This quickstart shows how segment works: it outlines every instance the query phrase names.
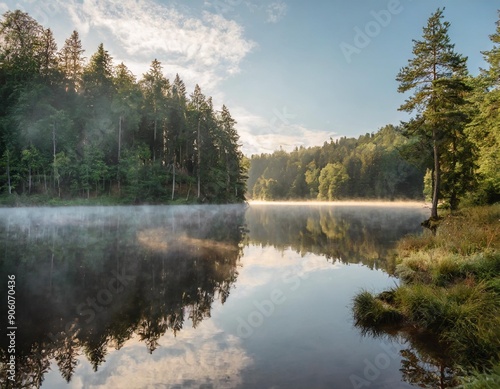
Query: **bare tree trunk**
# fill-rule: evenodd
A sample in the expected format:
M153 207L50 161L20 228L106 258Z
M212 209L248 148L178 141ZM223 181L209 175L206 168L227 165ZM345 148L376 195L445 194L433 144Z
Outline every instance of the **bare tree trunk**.
M120 170L119 163L120 165L121 153L121 144L122 124L122 115L120 115L119 119L118 138L118 160L117 179L118 191L118 195L121 196L121 187Z
M176 156L174 153L173 167L173 171L172 188L172 194L171 198L172 202L174 200L175 190L175 172Z
M119 120L118 137L118 162L120 161L121 155L121 143L122 125L122 117L120 114Z
M8 189L9 195L12 194L11 178L10 173L10 151L8 150L6 151L7 157L7 173Z
M31 166L29 168L29 172L28 183L29 187L28 191L30 195L31 193L32 181Z
M153 153L153 160L155 163L156 157L156 148L157 130L157 121L155 117L154 124L154 136Z
M434 182L431 213L431 218L438 219L438 203L439 199L440 177L440 168L439 153L437 141L437 135L436 130L433 130L433 140L434 162Z
M198 158L197 180L197 184L198 188L197 189L197 197L199 200L201 193L201 146L200 125L200 120L199 118L198 125L197 138Z
M53 152L53 170L54 184L54 189L55 187L56 181L57 179L58 190L58 194L60 198L59 178L57 177L56 179L57 174L56 161L56 126L55 122L53 122L52 131Z

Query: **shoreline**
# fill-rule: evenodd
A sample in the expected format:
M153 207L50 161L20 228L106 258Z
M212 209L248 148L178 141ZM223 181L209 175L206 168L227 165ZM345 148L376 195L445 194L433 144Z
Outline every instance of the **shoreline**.
M332 201L304 200L276 201L254 200L247 200L248 205L301 205L324 206L370 206L393 207L410 207L415 208L430 209L431 204L427 202L411 200L406 201L402 200L403 201L380 200L350 200Z

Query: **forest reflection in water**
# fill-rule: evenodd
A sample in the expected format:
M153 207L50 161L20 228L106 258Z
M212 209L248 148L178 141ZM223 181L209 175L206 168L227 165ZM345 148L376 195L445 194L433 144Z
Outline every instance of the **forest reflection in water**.
M246 214L246 222L250 231L249 238L250 242L266 246L270 245L278 249L290 248L302 254L311 253L324 256L331 261L339 261L343 263L361 263L373 269L381 269L390 274L394 273L395 266L394 257L389 254L397 240L404 235L418 231L420 223L428 212L421 204L410 203L410 207L405 202L388 206L392 203L377 204L363 203L359 205L348 203L331 204L320 203L296 205L284 203L258 203L251 205Z
M75 376L75 369L86 360L95 372L107 361L121 358L115 350L136 348L134 360L142 360L145 346L149 353L167 357L170 368L190 360L195 370L174 379L198 387L204 382L211 387L258 387L246 382L243 372L250 364L250 346L229 331L225 332L209 319L214 311L223 312L222 306L238 284L238 273L247 265L243 253L253 247L273 248L283 253L294 251L300 256L324 257L325 265L355 263L392 273L394 264L389 253L396 240L406 233L415 232L428 211L424 209L373 207L291 206L250 205L246 206L59 208L35 209L0 209L1 275L16 274L16 296L17 304L16 383L6 380L7 342L2 338L0 354L2 369L0 380L1 387L38 387L51 369L57 368L67 382L83 379ZM419 344L416 337L395 334L397 344L407 344L398 350L403 380L415 384L431 380L437 366L444 366L440 357ZM129 381L130 387L142 387L138 376L137 382ZM1 322L6 322L6 312L2 310ZM6 282L0 288L6 296ZM347 383L352 371L345 371ZM196 338L196 349L189 341ZM161 363L158 357L149 364ZM157 349L161 343L163 351Z
M69 382L77 365L77 356L83 353L96 371L106 358L109 348L119 349L130 339L135 338L144 343L151 354L157 347L159 338L168 331L177 333L189 322L195 329L204 318L210 317L211 305L216 298L225 301L237 276L237 263L241 253L242 230L244 206L219 207L139 207L12 209L0 210L2 217L0 233L2 248L1 274L16 274L17 322L19 326L16 339L16 383L6 381L7 342L2 338L1 356L3 368L1 380L2 387L38 387L49 368L51 360L55 360L63 377ZM2 323L8 322L6 312L2 310ZM2 293L6 294L6 283L2 283Z

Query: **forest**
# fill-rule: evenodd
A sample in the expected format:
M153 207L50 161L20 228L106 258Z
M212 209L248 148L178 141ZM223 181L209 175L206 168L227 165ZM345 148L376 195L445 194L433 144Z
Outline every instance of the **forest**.
M289 153L282 150L269 154L254 155L251 159L248 183L248 190L255 199L271 200L290 199L308 199L331 200L350 198L382 198L391 199L400 198L411 199L422 198L425 169L423 161L408 161L403 156L408 146L407 140L399 133L397 128L391 125L387 125L376 133L363 135L356 139L344 137L326 142L321 146L307 148L301 147Z
M218 203L239 202L244 200L246 175L234 120L226 106L216 111L210 97L205 96L198 85L188 97L184 83L178 73L173 82L165 77L160 60L153 60L148 71L138 80L124 63L116 64L102 43L87 60L78 32L74 31L58 51L51 29L42 26L28 14L18 10L5 12L0 23L0 194L5 198L39 199L43 202L52 199L90 199L109 197L113 202L134 203L204 202Z
M405 93L406 100L398 109L414 115L411 119L398 125L387 125L373 133L354 138L331 139L320 147L298 148L291 152L280 150L270 154L252 155L249 169L248 192L252 198L265 200L302 199L333 200L351 198L376 199L425 199L432 202L432 217L437 218L437 205L443 203L454 210L463 199L472 204L494 203L500 200L500 109L500 20L495 31L490 37L493 48L482 52L487 67L474 76L468 71L466 57L456 52L448 33L450 23L443 20L443 9L438 9L423 30L423 39L414 41L413 56L395 77L399 84L398 92Z

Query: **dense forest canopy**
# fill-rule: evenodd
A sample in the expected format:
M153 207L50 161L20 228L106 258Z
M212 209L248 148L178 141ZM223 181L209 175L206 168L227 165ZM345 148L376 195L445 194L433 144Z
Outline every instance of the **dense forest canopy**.
M482 53L489 67L474 78L467 70L467 58L455 52L448 33L449 23L443 20L443 9L438 9L430 18L423 30L422 40L414 40L413 57L395 78L399 83L398 92L414 92L399 109L416 114L412 119L397 126L387 125L375 133L363 135L356 139L344 137L324 143L323 147L297 148L289 153L282 150L270 154L252 155L247 185L250 198L267 200L290 199L308 199L331 200L350 198L379 199L426 199L433 202L433 216L437 216L437 203L444 201L453 209L466 197L474 203L493 203L500 200L500 168L499 164L500 142L500 20L494 34L490 38L495 47Z
M103 44L87 59L77 31L73 32L59 51L50 28L44 28L28 14L18 10L5 12L0 23L0 192L4 194L38 194L62 198L112 196L127 202L164 202L181 199L214 202L238 202L244 199L246 179L235 121L225 105L219 111L214 109L211 98L204 95L198 85L189 96L179 75L172 81L165 77L161 63L155 59L139 81L123 63L116 65Z

